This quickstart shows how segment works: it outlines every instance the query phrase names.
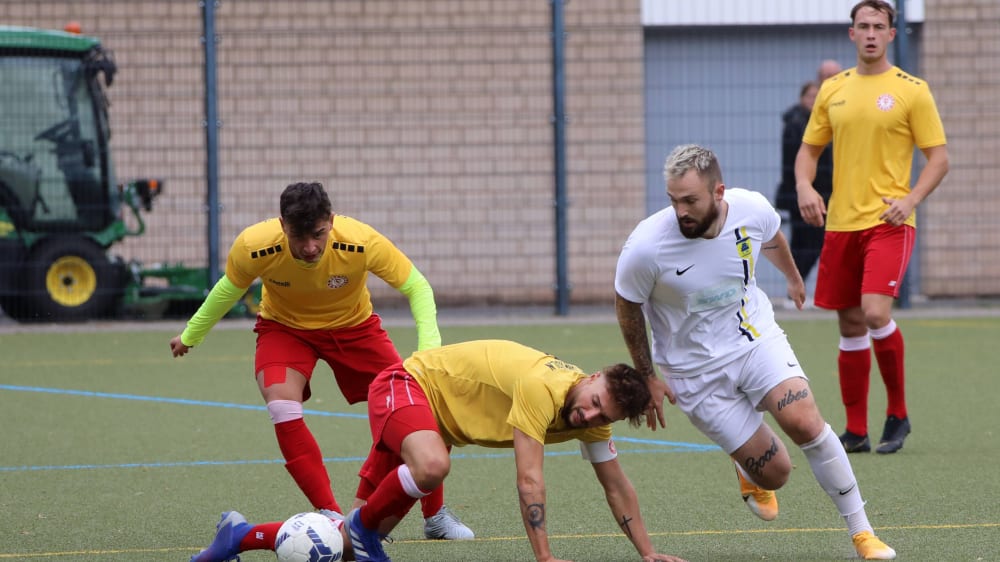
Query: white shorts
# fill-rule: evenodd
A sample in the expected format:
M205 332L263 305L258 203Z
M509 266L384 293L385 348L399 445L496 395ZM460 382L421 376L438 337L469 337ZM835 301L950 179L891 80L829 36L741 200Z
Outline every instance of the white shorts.
M786 337L782 334L762 341L751 352L713 370L689 377L671 377L668 370L661 366L661 371L667 373L666 381L675 394L678 406L688 417L695 427L717 444L729 455L750 439L763 422L763 409L760 404L768 392L783 381L795 377L807 379Z

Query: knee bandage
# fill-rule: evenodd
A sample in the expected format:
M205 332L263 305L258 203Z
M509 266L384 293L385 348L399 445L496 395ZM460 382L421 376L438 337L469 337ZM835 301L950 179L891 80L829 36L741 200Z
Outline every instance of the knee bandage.
M303 407L301 403L291 400L275 400L267 403L267 408L273 424L277 424L303 418Z

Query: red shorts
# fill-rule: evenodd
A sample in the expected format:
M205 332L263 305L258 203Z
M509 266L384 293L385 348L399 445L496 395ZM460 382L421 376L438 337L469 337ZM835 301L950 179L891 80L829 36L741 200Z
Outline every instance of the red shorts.
M816 306L826 309L838 310L860 306L862 294L880 294L897 297L907 269L914 245L916 230L910 225L894 226L884 224L866 230L847 232L826 232L820 258L814 300Z
M400 357L388 335L382 327L379 315L373 315L357 326L331 330L306 330L294 329L274 321L258 318L254 331L258 334L255 359L255 375L270 367L292 368L310 380L317 360L322 359L330 366L340 389L348 403L353 404L367 399L369 385L382 370L401 361ZM304 392L304 400L309 398L310 392L308 384ZM271 375L265 373L265 386L274 382L267 379ZM277 377L284 377L284 369L279 369Z
M362 480L357 497L365 499L370 492L365 493L367 483L371 490L388 474L403 462L400 454L403 438L417 431L428 430L439 432L436 420L424 391L399 362L381 373L369 386L368 414L373 443L371 450L359 473Z

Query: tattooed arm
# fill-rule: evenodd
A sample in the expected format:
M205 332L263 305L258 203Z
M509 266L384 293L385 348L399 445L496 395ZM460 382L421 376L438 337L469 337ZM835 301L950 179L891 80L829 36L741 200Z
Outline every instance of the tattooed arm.
M543 471L544 445L515 427L513 431L513 439L515 462L517 474L517 485L522 516L527 535L536 559L540 562L557 562L551 552L546 527L546 494Z
M632 543L644 561L680 561L681 559L668 555L658 554L653 546L641 515L636 492L632 484L624 472L617 458L605 462L593 464L595 473L605 492L605 496L618 525L621 530Z
M656 430L658 421L661 427L666 427L663 410L663 400L665 396L672 405L676 403L675 397L663 379L657 374L652 361L647 332L645 317L640 304L632 302L616 294L616 313L620 329L636 370L645 376L652 395L652 401L647 412L647 424L650 429Z

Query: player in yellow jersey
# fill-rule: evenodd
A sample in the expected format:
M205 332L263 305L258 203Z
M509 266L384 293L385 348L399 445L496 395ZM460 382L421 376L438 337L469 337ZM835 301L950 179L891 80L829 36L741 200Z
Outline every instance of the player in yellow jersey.
M531 547L537 560L554 560L547 535L546 492L543 471L544 444L578 439L584 458L590 461L607 497L613 515L644 561L679 559L655 553L640 513L636 493L620 466L611 438L611 423L624 419L638 427L651 398L645 379L629 366L619 364L589 376L574 366L545 353L509 341L489 340L468 342L415 353L403 363L383 371L370 387L368 407L374 445L363 467L359 489L373 489L366 505L348 515L347 524L357 560L387 561L379 538L389 532L419 498L439 486L450 470L449 447L474 444L486 447L514 449L520 509Z
M857 66L828 79L821 87L794 166L800 213L809 224L826 227L814 301L816 306L837 311L840 335L838 364L842 398L846 411L846 431L839 437L847 452L869 452L867 409L872 347L888 397L885 426L875 452L884 454L898 452L911 429L905 400L904 339L892 317L892 307L903 281L915 241L916 207L937 187L949 169L945 132L928 84L889 63L886 50L895 37L893 6L882 0L864 0L852 8L849 35L857 50ZM820 153L832 139L834 163L832 196L828 208L813 185ZM911 188L911 170L914 145L922 151L928 161Z
M356 561L389 562L380 540L401 520L418 499L440 486L450 470L450 447L474 444L494 448L514 448L520 511L535 559L558 562L550 550L543 464L545 444L578 440L584 459L590 461L618 525L644 561L684 562L678 557L656 553L642 518L636 492L620 465L611 437L611 423L625 419L638 427L652 397L645 378L629 366L617 363L589 376L575 366L546 353L510 341L482 339L415 352L408 359L384 370L369 387L368 410L374 445L360 473L359 496L368 496L368 502L348 515L346 522L334 522L343 528L346 546ZM236 511L225 513L212 544L193 558L193 562L221 562L250 549L272 549L281 521L252 525Z
M263 283L262 298L255 330L257 337L254 375L268 410L288 472L315 508L343 513L334 496L320 449L303 418L303 403L310 397L310 382L317 359L328 363L344 396L350 404L366 400L369 384L381 370L401 360L373 307L366 283L370 272L408 297L418 334L418 349L434 348L441 344L432 287L410 260L387 238L368 225L350 217L334 214L329 197L320 183L297 183L287 186L280 197L280 216L248 227L236 238L229 253L225 272L181 334L170 340L172 355L179 358L204 340L205 336L259 277ZM443 493L439 488L423 502L426 538L471 539L474 534L443 504Z

